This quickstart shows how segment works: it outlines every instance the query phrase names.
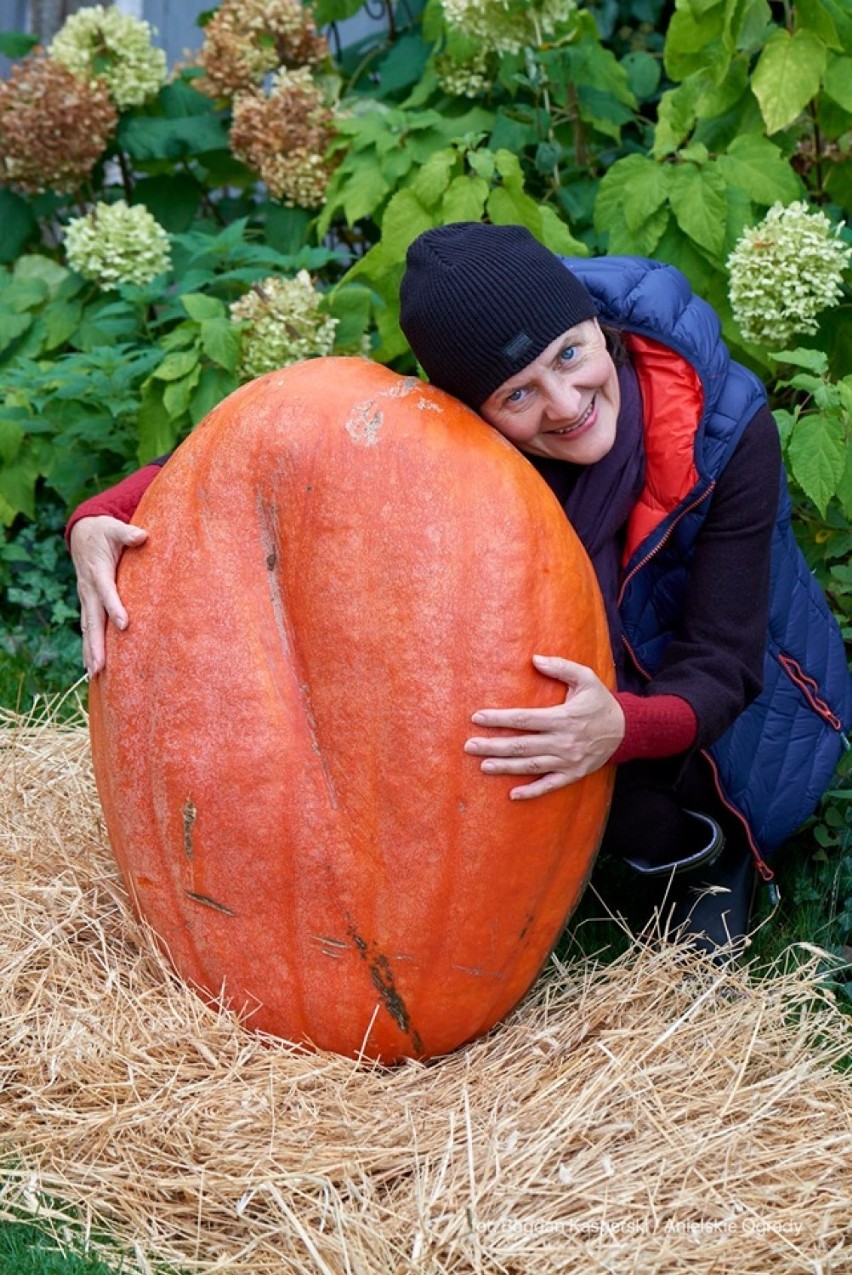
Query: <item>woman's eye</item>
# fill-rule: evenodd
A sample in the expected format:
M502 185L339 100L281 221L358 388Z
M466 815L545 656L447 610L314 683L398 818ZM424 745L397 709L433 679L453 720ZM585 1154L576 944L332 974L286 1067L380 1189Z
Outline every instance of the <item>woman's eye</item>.
M577 348L572 345L568 345L561 350L559 357L561 363L569 363L575 359L577 352Z
M524 388L517 388L508 395L505 402L512 405L519 403L523 400L526 392Z

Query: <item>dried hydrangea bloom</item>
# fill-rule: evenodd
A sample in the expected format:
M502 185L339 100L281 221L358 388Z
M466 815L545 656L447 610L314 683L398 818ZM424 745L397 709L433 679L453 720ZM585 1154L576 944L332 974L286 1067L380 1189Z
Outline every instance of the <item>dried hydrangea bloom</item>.
M560 25L564 24L576 8L576 0L441 0L446 22L477 42L483 52L493 51L499 54L517 53L525 46L539 46L544 38L552 36Z
M798 201L786 206L776 202L759 225L745 230L727 261L730 278L730 298L734 315L746 340L770 346L782 346L796 333L815 333L818 327L817 316L838 301L842 295L843 273L852 258L852 248L839 238L843 223L835 226L823 212L809 212L806 203Z
M65 244L68 264L77 272L106 290L125 284L144 285L169 269L171 264L170 242L168 234L143 205L130 206L121 201L110 204L99 202L87 215L70 221L66 229Z
M246 324L242 336L242 350L238 374L245 379L251 379L307 358L329 355L333 348L337 320L321 312L322 295L315 288L307 271L302 270L292 279L272 277L254 285L250 291L230 306L232 322Z
M331 173L331 163L325 159L325 152L332 138L333 113L325 106L321 90L313 80L309 68L303 67L298 70L278 72L268 96L258 90L239 96L234 103L230 142L234 155L258 173L268 189L271 197L289 206L314 208L322 203Z
M297 0L225 0L204 29L204 43L198 60L206 76L196 81L196 86L211 96L233 96L259 85L266 74L279 68L315 65L328 55L327 41L317 33L311 12Z
M73 192L86 180L104 151L117 123L118 117L105 86L99 81L83 81L44 54L36 52L13 66L9 80L0 80L0 181L34 194L50 189L59 192Z
M119 110L142 103L159 91L167 77L167 62L165 52L152 44L153 30L149 23L121 12L117 7L96 5L79 10L68 18L49 46L49 53L57 61L81 78L101 78L106 84L112 99Z

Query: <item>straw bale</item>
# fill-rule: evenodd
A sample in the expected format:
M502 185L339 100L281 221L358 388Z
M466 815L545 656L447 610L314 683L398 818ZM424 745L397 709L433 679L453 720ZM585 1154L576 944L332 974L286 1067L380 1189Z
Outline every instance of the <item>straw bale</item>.
M851 1271L852 1101L838 1063L849 1054L849 1031L817 974L816 958L767 973L718 969L674 943L637 943L615 964L552 961L530 998L488 1036L444 1059L391 1069L302 1050L251 1034L228 1013L208 1006L174 975L143 925L133 918L106 844L83 724L34 723L11 714L0 721L0 957L3 973L0 991L0 1218L51 1218L61 1239L64 1208L74 1208L87 1235L106 1230L131 1254L130 1268L146 1272L167 1261L185 1271L261 1274L390 1275L399 1272L626 1272L752 1275Z

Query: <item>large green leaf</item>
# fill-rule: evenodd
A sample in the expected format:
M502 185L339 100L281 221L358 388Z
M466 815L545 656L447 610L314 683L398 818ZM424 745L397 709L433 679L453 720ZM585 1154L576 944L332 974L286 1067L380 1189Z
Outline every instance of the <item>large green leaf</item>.
M852 113L852 56L838 56L834 54L830 54L827 62L824 85L825 91L830 97L847 111Z
M795 24L797 30L810 30L829 48L842 53L844 47L831 13L821 0L795 0Z
M846 463L845 426L839 410L820 414L812 413L800 417L795 426L787 450L787 456L793 476L824 516L829 501L836 491L843 475Z
M479 221L482 217L490 186L486 181L474 174L456 176L448 186L440 205L440 221L445 224L457 221Z
M725 183L722 176L713 165L698 167L692 164L683 164L673 169L669 177L669 192L671 205L680 229L715 257L721 257L724 246L727 209Z
M765 45L755 68L752 80L752 89L759 103L768 133L772 134L790 125L817 94L826 68L827 53L826 46L818 36L807 30L797 31L791 35L786 29L779 29L774 32Z
M228 135L221 121L213 114L189 116L173 119L127 114L120 121L117 133L117 144L133 159L141 161L194 157L205 152L227 149Z
M139 179L134 188L133 203L143 204L166 230L173 233L181 233L190 227L197 213L204 191L200 183L189 173L171 173Z
M0 262L11 262L16 258L26 244L37 232L38 224L29 202L6 187L0 187Z
M803 190L801 180L778 148L760 134L745 134L736 138L717 162L718 169L728 184L740 188L756 203L768 206L777 201L788 204L802 197Z

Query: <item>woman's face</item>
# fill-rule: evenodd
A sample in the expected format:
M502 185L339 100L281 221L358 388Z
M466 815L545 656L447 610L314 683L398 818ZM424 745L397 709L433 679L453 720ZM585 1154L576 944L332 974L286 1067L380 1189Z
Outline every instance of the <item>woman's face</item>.
M609 452L615 440L620 398L617 372L597 320L593 319L578 324L552 342L533 362L499 386L479 409L480 415L523 452L584 465L593 464Z

